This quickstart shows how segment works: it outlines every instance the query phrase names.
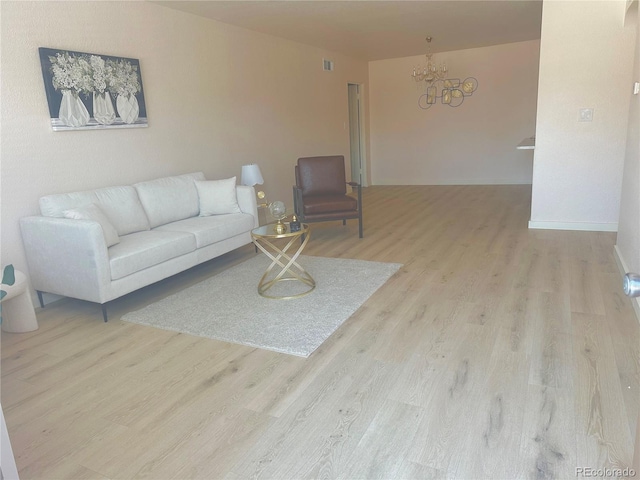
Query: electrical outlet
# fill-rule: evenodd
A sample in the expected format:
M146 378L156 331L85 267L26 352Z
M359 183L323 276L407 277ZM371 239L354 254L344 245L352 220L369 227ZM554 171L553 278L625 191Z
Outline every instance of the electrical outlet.
M593 108L583 108L579 110L579 122L592 122L593 120Z
M634 83L633 94L636 95L640 93L640 82L636 82Z

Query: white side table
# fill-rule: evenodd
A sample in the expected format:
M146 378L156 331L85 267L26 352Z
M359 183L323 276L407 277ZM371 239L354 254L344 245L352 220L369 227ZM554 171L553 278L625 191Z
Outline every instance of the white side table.
M28 290L28 282L25 274L15 269L15 283L12 285L1 284L2 290L6 291L7 295L3 298L1 303L2 309L2 330L6 332L15 333L23 333L33 331L39 329L30 293Z

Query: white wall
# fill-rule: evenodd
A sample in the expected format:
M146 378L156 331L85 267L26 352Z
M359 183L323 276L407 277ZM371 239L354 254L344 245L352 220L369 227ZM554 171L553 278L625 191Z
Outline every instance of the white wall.
M241 164L255 162L261 166L269 200L281 199L292 206L293 166L299 156L329 154L349 155L347 82L367 84L367 64L333 53L223 24L146 2L1 2L1 95L2 99L1 162L2 209L1 261L26 270L18 222L21 217L38 213L38 199L40 195L122 184L193 171L203 171L208 178L224 178L240 174ZM139 58L150 125L146 128L91 131L52 132L38 54L38 46ZM322 57L335 60L335 72L322 72Z
M369 62L372 180L374 184L510 184L531 183L532 167L531 151L518 151L515 147L523 139L535 134L536 102L538 74L539 41L530 41L434 54L436 62L446 61L451 78L472 76L478 79L479 89L456 109L439 103L426 110L419 109L417 101L422 92L410 76L413 67L424 62L424 55Z
M623 12L626 7L626 1L569 1L545 0L543 7L537 118L532 195L531 228L560 228L616 231L618 220L629 105L634 29L623 25ZM594 108L593 122L578 122L580 108Z
M640 94L631 96L629 111L629 115L621 197L621 201L616 250L620 261L625 271L640 273ZM638 18L638 1L628 13L627 22L630 26L636 25L635 62L633 68L632 82L640 82L640 22ZM640 298L633 301L640 319ZM640 437L635 441L640 444Z

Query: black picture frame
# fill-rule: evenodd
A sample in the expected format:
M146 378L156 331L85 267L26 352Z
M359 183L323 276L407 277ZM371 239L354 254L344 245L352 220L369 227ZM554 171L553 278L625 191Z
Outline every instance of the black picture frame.
M52 129L56 131L148 127L148 121L140 63L139 59L75 51L40 47L39 54Z

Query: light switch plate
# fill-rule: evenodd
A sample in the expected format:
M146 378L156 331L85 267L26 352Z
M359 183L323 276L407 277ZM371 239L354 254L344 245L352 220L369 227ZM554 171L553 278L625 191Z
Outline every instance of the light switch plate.
M640 93L640 82L635 82L634 85L633 94L636 95Z
M583 108L579 110L579 122L592 122L593 120L593 108Z

